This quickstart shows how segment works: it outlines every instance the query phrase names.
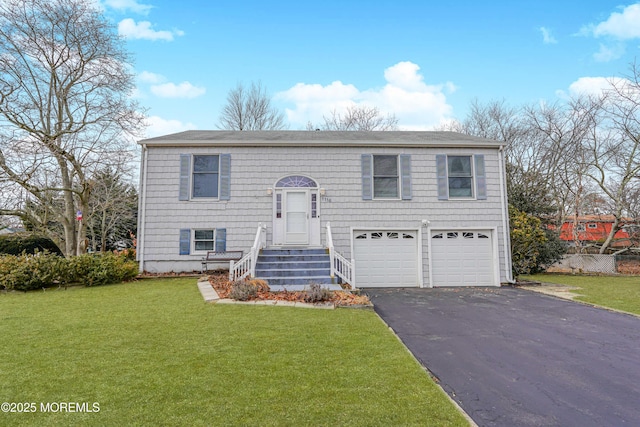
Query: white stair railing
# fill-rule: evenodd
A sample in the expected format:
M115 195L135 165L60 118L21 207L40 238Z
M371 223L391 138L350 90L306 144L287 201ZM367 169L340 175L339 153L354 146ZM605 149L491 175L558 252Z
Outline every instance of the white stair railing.
M261 223L260 223L257 230L253 245L248 253L242 258L238 262L230 261L229 276L229 281L241 280L249 276L255 277L255 266L260 250L266 247L266 225Z
M350 261L336 251L334 247L330 223L327 221L326 228L326 247L329 252L331 269L330 272L332 283L336 275L343 279L347 283L351 285L352 289L356 289L355 278L355 260L353 259Z

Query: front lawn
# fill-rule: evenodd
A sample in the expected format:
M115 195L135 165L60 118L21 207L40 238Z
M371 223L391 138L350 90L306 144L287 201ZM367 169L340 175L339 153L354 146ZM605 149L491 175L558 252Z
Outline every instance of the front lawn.
M139 282L93 288L77 288L19 293L0 293L0 402L36 403L37 413L0 413L0 425L151 425L155 426L238 425L350 425L466 425L465 420L373 311L347 309L325 310L279 307L204 304L193 278L143 280ZM50 412L63 402L78 403L81 412ZM48 413L41 412L42 404L50 404ZM83 402L95 412L86 412Z
M574 299L581 301L628 312L640 315L640 277L636 276L595 276L573 275L563 275L544 274L538 275L528 276L528 279L544 282L563 284L580 288L571 292L581 295Z

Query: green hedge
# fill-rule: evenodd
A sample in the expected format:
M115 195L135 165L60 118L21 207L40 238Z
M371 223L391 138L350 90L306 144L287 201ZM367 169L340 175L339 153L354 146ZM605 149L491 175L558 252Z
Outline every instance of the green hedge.
M49 238L44 236L26 233L15 233L17 234L0 235L0 254L20 255L24 253L33 254L46 251L60 256L64 256L62 252L56 244Z
M50 253L38 253L36 254L8 255L0 255L0 287L9 290L20 290L24 291L49 287L57 285L66 285L75 283L87 286L96 286L130 280L136 277L138 273L138 266L136 262L128 260L124 257L109 253L105 254L86 254L67 259Z

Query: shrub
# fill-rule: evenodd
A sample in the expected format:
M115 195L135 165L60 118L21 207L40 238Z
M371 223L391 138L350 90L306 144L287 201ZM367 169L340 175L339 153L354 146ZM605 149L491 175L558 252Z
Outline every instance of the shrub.
M44 288L64 283L68 273L68 267L66 259L54 254L47 253L23 254L18 256L10 255L6 255L0 256L0 285L8 290L18 290L25 291Z
M136 262L130 261L124 257L111 254L97 255L90 254L82 255L66 259L53 254L45 253L36 253L35 255L23 254L18 256L10 255L0 256L0 286L8 290L20 290L24 291L48 287L58 284L78 283L88 286L104 285L134 279L138 273L138 267Z
M323 287L319 284L311 284L306 292L304 298L305 302L312 303L324 302L331 300L332 296L332 292L328 289Z
M134 248L124 248L126 249L119 250L115 250L114 249L113 254L117 255L131 261L135 261L136 259L136 249Z
M266 281L265 281L261 279L252 279L248 281L248 283L255 287L257 292L269 292L270 289Z
M516 277L523 274L528 274L536 269L540 263L539 257L542 249L547 241L547 238L542 228L540 219L534 216L521 211L511 205L510 204L509 209L513 272Z
M120 256L110 253L103 254L85 254L73 257L68 260L69 264L69 275L70 281L79 282L87 286L96 286L130 280L136 277L138 273L138 268L137 263L129 260L125 256Z
M229 297L235 300L242 301L246 301L252 299L256 297L258 293L258 287L253 283L243 280L239 281L236 281L231 284L231 290L229 294Z
M63 256L62 252L54 242L49 238L44 236L26 233L18 233L14 234L4 235L0 236L0 254L21 255L22 253L33 254L40 252L47 252L61 256Z

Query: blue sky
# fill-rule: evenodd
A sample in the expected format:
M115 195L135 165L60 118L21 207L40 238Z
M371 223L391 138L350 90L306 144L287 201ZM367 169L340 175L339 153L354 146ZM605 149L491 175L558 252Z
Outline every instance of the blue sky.
M640 3L603 0L470 1L462 0L455 2L385 0L266 1L100 0L107 17L114 22L133 56L137 83L136 96L149 113L148 137L191 129L215 129L228 92L239 83L246 85L260 81L273 98L274 105L286 113L289 129L304 129L307 122L320 123L323 116L352 104L376 106L383 112L395 114L402 130L430 129L452 119L463 119L473 99L483 102L505 99L510 105L557 101L576 93L599 91L606 78L625 76L640 51Z

